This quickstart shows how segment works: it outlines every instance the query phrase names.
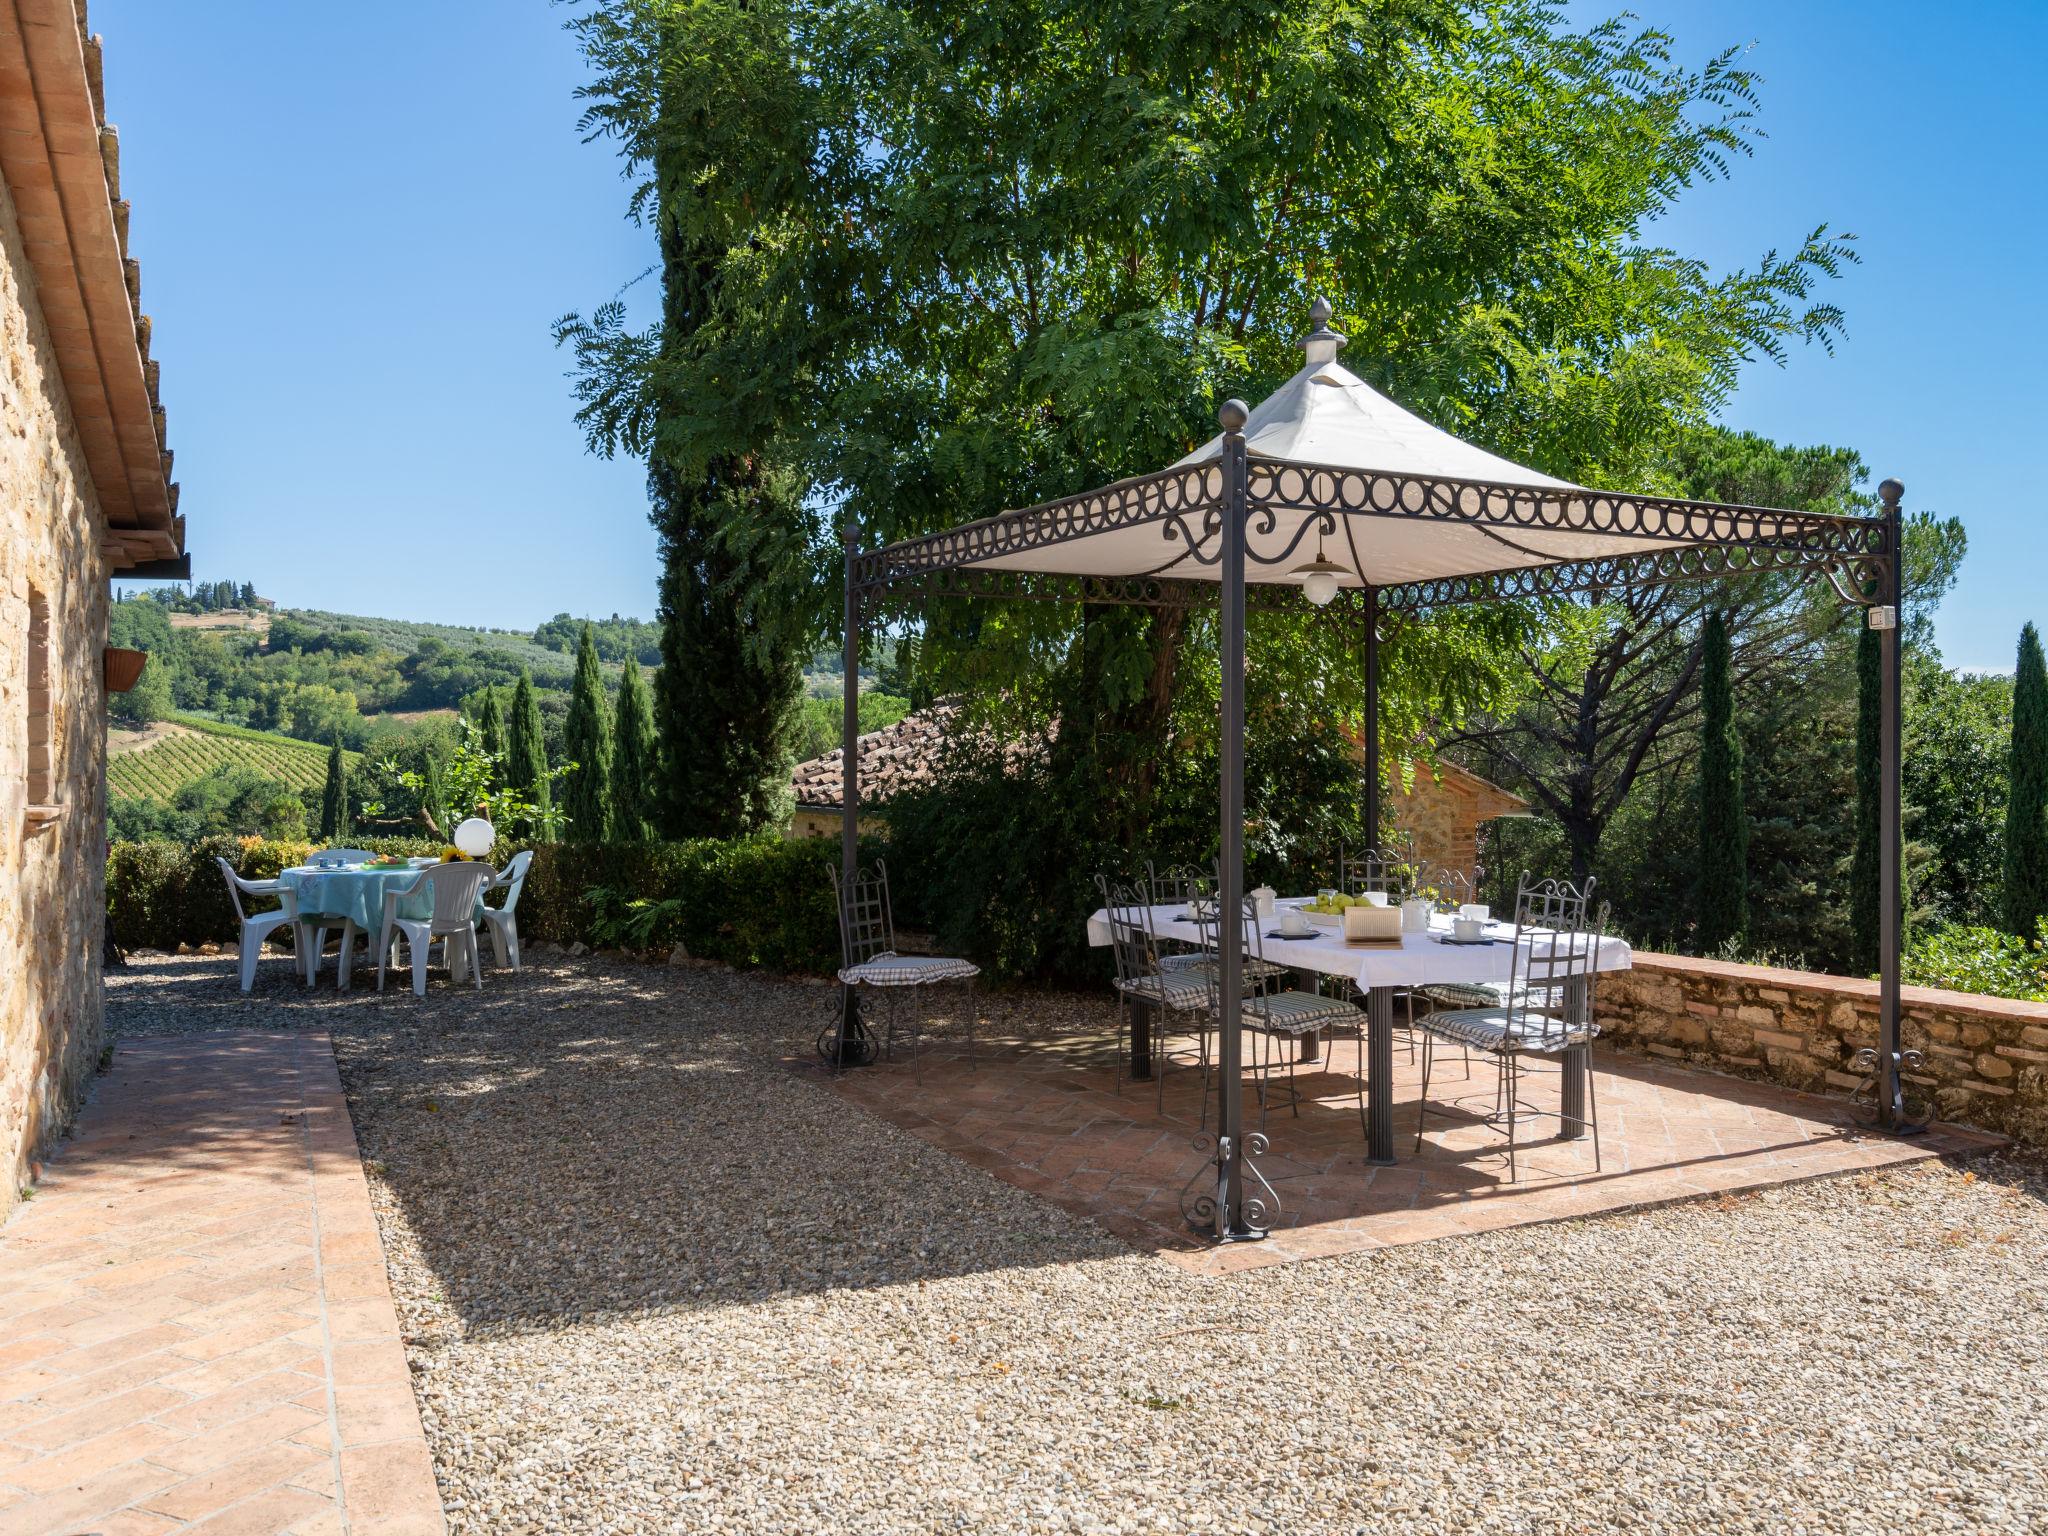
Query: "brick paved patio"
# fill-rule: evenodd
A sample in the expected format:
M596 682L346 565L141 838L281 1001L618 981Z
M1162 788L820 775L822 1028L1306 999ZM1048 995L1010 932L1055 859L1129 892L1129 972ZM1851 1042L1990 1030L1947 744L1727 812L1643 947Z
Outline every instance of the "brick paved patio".
M79 1125L34 1196L0 1232L0 1536L135 1536L168 1531L425 1536L445 1530L350 1119L326 1035L239 1032L122 1043Z
M830 1080L844 1097L1003 1180L1089 1217L1125 1239L1197 1272L1215 1273L1572 1217L1989 1149L2002 1139L1943 1125L1909 1141L1878 1138L1855 1129L1843 1102L1598 1051L1595 1064L1602 1158L1596 1172L1592 1140L1558 1141L1554 1117L1522 1133L1519 1182L1509 1184L1504 1137L1481 1119L1493 1110L1497 1079L1489 1062L1440 1048L1430 1087L1427 1129L1420 1154L1414 1150L1421 1071L1398 1035L1395 1056L1396 1167L1367 1166L1357 1096L1358 1041L1331 1041L1322 1063L1296 1069L1304 1100L1299 1116L1275 1106L1265 1126L1272 1146L1262 1164L1283 1205L1269 1240L1217 1250L1195 1243L1178 1213L1181 1190L1205 1161L1191 1146L1202 1104L1193 1068L1168 1072L1161 1114L1152 1083L1116 1085L1110 1039L1092 1034L1058 1040L984 1040L976 1065L957 1044L926 1050L921 1082L903 1059ZM1523 1097L1541 1109L1557 1108L1558 1073L1540 1065L1523 1076ZM1247 1125L1258 1127L1258 1106L1247 1092Z

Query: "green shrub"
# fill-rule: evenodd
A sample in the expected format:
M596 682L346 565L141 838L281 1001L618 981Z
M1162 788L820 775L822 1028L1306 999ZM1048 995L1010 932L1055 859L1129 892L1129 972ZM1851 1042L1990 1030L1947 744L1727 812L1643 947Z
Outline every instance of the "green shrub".
M839 856L839 844L829 839L761 839L640 844L549 844L537 848L520 904L522 938L558 941L624 942L646 949L665 949L681 941L693 956L743 966L830 975L838 966L840 949L831 877ZM872 858L878 850L864 847L863 858Z
M2048 1001L2048 920L2043 920L2031 941L1992 927L1948 924L1913 930L1902 958L1902 978L1906 983L2030 1001Z
M216 860L223 857L247 880L273 879L281 869L302 862L314 849L306 842L217 836L186 843L164 841L114 842L109 849L105 895L114 939L123 949L173 949L179 945L231 941L238 937L233 904ZM371 852L409 855L438 853L439 845L419 838L379 838L357 844ZM252 913L274 905L268 898L244 897L244 909Z

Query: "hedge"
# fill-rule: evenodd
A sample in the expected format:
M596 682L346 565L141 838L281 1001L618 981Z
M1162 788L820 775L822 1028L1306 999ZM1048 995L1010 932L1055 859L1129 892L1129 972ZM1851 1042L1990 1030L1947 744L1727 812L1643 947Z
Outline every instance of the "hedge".
M590 893L604 891L614 912L637 903L660 903L644 947L664 951L680 941L692 956L747 967L830 975L839 965L840 949L831 875L840 855L836 839L760 839L646 844L553 844L538 846L520 905L521 939L589 940L598 914ZM864 847L863 859L878 851Z
M551 844L538 846L518 908L522 940L588 941L602 925L591 892L602 889L613 913L640 903L658 904L643 947L665 951L680 941L692 956L746 966L829 975L840 962L831 873L839 856L835 839L711 841L654 844ZM113 937L124 948L168 949L236 938L233 910L215 859L225 857L248 879L266 879L307 857L315 844L217 837L187 845L161 841L115 843L110 849L106 888ZM439 845L416 839L368 839L358 845L378 853L434 854ZM502 864L513 851L501 845L494 855Z
M231 898L215 860L225 858L247 879L271 879L280 869L302 862L319 844L218 836L186 844L165 841L117 842L109 847L106 896L113 940L123 948L175 949L181 944L234 941L238 935ZM439 853L441 844L414 838L366 839L354 845L372 852L410 855ZM265 898L244 897L244 910L263 910L271 905Z

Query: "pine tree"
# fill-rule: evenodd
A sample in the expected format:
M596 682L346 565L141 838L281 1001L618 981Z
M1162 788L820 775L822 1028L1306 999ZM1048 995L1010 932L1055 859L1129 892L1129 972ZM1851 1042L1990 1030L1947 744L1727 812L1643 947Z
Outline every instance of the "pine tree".
M1879 969L1880 915L1882 670L1880 634L1866 625L1859 632L1856 655L1858 694L1856 749L1854 767L1855 795L1855 839L1850 878L1850 962L1857 975L1872 975Z
M544 731L530 674L522 667L514 693L507 730L507 753L506 786L543 812L551 806ZM544 834L544 825L536 824L525 829L529 835L539 838Z
M321 810L320 837L331 846L339 845L350 836L350 824L347 764L342 746L337 736L331 744Z
M2007 804L2004 829L2003 920L2007 931L2032 938L2042 917L2048 916L2048 673L2036 627L2028 622L2021 633L2014 681Z
M493 765L493 788L502 787L508 756L508 748L503 714L496 686L486 685L482 702L479 707L476 720L483 750Z
M569 708L564 727L563 750L566 761L574 765L566 776L562 798L571 837L579 842L605 842L612 839L612 773L613 751L610 711L592 626L586 621L582 627Z
M657 753L651 702L638 662L629 652L623 666L613 732L611 815L613 839L624 842L650 841L655 834L651 816Z
M1742 788L1742 748L1734 720L1730 646L1725 616L1717 612L1708 617L1702 639L1701 679L1703 730L1699 771L1700 842L1699 851L1698 938L1702 951L1710 954L1742 936L1747 926L1747 849L1749 833Z

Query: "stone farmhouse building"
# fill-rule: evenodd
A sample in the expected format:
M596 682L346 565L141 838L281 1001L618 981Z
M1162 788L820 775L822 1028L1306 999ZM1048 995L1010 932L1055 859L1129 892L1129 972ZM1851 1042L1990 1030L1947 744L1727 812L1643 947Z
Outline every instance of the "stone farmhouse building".
M128 253L129 204L121 198L118 135L105 119L100 39L88 34L83 0L0 0L0 506L0 1177L0 1215L12 1204L79 1103L102 1049L101 959L104 912L107 619L111 578L189 578L185 541L136 262Z
M1404 776L1391 774L1386 801L1389 816L1415 857L1431 864L1459 869L1471 878L1477 869L1481 828L1487 821L1530 814L1529 803L1446 759L1432 765L1418 759ZM859 736L857 744L864 831L874 831L892 795L932 780L936 773L954 708L944 704L910 714L896 724ZM794 810L788 835L799 838L840 835L843 750L836 749L793 769Z

